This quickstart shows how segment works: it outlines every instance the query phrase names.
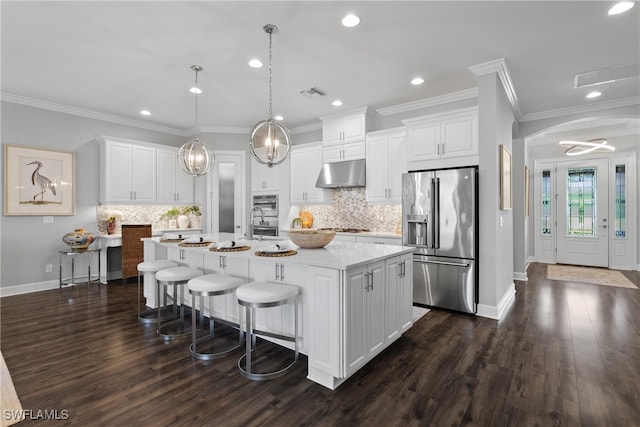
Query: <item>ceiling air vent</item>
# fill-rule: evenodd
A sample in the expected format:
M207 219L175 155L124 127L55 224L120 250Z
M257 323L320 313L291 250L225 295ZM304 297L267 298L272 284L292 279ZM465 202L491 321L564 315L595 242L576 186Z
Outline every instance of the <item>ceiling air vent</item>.
M309 98L314 99L321 97L326 95L327 94L323 91L315 87L314 87L300 91L301 94Z
M574 88L586 87L620 80L633 77L638 77L640 74L640 63L617 66L596 70L575 75L574 80Z

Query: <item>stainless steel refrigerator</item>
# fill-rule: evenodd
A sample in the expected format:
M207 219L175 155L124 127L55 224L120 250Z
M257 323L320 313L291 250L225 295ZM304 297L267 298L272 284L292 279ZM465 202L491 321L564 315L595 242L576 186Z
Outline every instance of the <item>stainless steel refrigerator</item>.
M414 247L413 282L413 300L416 305L438 307L475 314L477 310L478 280L478 210L477 182L478 170L476 166L467 168L424 171L403 174L403 202L402 206L403 228L403 245Z

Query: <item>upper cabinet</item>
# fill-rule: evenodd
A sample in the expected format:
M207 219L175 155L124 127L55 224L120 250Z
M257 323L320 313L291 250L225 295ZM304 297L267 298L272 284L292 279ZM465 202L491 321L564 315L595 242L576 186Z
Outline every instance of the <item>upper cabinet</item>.
M156 183L157 187L156 196L157 203L194 203L194 178L183 171L180 167L177 161L178 148L168 147L166 148L157 148L156 152L157 166Z
M330 190L322 189L315 186L318 176L322 166L322 142L292 146L289 154L291 163L290 172L290 201L292 205L329 202L331 195Z
M429 168L451 167L478 164L478 107L464 109L406 120L402 121L407 126L409 170L417 170Z
M368 108L363 108L347 113L322 117L323 145L323 161L327 163L365 158L365 142L366 134L370 125L370 121L368 117Z
M112 137L98 137L100 157L100 203L193 203L194 197L194 179L180 170L176 157L177 149L167 146L135 141Z
M366 202L373 202L393 204L399 204L403 201L401 195L402 185L402 174L407 172L407 142L406 131L403 127L389 130L372 132L367 135L366 146Z
M285 163L276 166L268 167L260 163L251 156L251 188L253 193L269 193L278 192L280 189L280 172Z
M100 139L100 202L128 202L143 203L156 202L156 150L154 146L133 144L114 140Z

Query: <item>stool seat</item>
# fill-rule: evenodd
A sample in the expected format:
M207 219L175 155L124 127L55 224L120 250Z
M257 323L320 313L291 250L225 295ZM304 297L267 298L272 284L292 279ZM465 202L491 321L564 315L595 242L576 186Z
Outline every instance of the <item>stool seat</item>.
M193 332L184 325L185 315L184 292L184 286L188 284L189 280L201 275L201 270L185 266L180 266L161 270L156 273L156 279L159 286L173 286L174 310L178 301L180 301L180 314L178 319L168 322L159 324L157 333L167 339L171 339L189 335ZM178 299L178 285L180 288L180 296ZM160 315L160 308L158 308L158 318Z
M156 280L164 282L185 282L197 276L201 276L201 270L189 267L183 266L179 266L177 267L169 268L161 270L156 273Z
M276 283L268 282L252 282L242 286L237 289L236 294L238 300L247 303L260 305L265 304L282 303L299 294L298 287Z
M245 340L245 353L238 361L237 365L242 376L251 380L261 381L280 377L292 368L298 360L299 353L298 348L298 300L299 290L297 286L288 285L270 282L251 282L236 288L236 295L239 305L244 307L245 312L247 336ZM253 371L253 360L258 334L287 341L294 342L294 358L287 366L271 372L259 373ZM294 330L292 336L287 334L256 330L256 309L282 306L293 303L294 321Z
M242 285L242 280L233 276L216 274L208 274L190 279L188 283L188 287L192 297L192 342L189 348L191 354L195 359L210 360L220 358L232 352L241 347L244 334L242 330L237 323L214 319L214 297L230 294ZM239 343L230 347L227 345L225 350L213 349L206 350L198 349L198 345L206 341L213 340L216 338L214 331L215 327L215 320L217 320L239 330ZM209 296L209 334L198 338L197 335L196 304L196 297L199 297L200 303L200 321L201 329L204 329L204 297Z
M140 275L144 273L145 281L154 279L155 273L161 270L178 266L178 264L170 260L162 259L158 260L143 261L137 265L138 275L138 318L140 322L147 324L160 322L169 318L176 317L172 315L168 317L160 317L156 309L140 309L140 292L141 284ZM156 282L155 299L156 305L160 306L160 293L159 286Z
M150 261L145 261L138 264L137 267L138 271L143 273L146 272L156 272L160 270L179 266L178 264L170 260L152 260Z
M216 274L208 274L190 279L188 284L190 292L195 292L204 294L213 293L220 293L226 291L230 291L242 285L242 280L232 276Z

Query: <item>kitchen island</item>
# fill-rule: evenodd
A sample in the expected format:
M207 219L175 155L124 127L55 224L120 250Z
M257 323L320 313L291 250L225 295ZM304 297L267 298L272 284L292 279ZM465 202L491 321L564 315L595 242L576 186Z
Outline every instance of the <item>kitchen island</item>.
M256 251L271 245L274 241L247 240L245 244L252 249L242 252L215 252L206 247L191 248L181 247L174 243L161 243L158 237L143 239L145 247L145 260L168 259L203 270L203 274L217 273L234 275L246 281L271 281L299 286L300 292L298 339L300 351L308 356L308 379L333 390L398 338L412 326L412 248L399 246L342 242L333 242L321 249L298 249L289 240L285 241L297 250L297 254L283 257L264 257L255 255ZM269 331L293 334L293 310L291 306L283 306L258 311L257 328ZM232 293L225 297L215 298L213 307L205 306L205 314L235 322L239 320L239 307ZM145 283L145 294L148 306L155 307L154 295L155 283ZM233 236L222 233L213 237L218 241L232 240ZM294 344L265 337L291 349Z

